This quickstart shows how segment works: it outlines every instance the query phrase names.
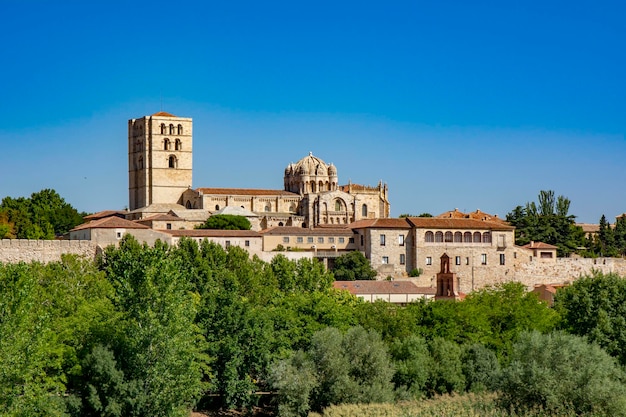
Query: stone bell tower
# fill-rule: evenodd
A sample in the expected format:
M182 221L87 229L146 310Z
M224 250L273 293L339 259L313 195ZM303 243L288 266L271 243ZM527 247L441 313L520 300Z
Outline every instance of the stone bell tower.
M159 112L149 116L129 120L128 125L129 198L129 210L133 210L154 204L165 203L180 204L182 193L192 185L192 119L178 117L165 112Z

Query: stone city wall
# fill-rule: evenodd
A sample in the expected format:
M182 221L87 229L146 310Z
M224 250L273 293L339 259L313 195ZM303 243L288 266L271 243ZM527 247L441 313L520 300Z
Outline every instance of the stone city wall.
M44 263L60 261L62 254L73 254L86 257L91 260L95 258L97 246L95 242L84 240L34 240L12 239L2 239L0 242L0 263L12 263L38 261Z
M531 289L537 284L565 284L570 283L582 276L590 274L595 270L605 273L615 273L620 276L626 277L626 259L620 258L558 258L553 262L539 262L535 261L521 264L517 266L514 276L515 280L521 282Z

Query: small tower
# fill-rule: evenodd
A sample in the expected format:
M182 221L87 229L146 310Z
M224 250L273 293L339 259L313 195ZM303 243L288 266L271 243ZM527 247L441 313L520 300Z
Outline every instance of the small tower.
M456 279L456 273L451 272L450 267L450 257L445 253L440 257L441 265L440 272L438 273L436 278L437 282L437 290L435 298L438 299L453 299L458 297L458 293L454 290L454 282Z
M129 198L129 210L133 210L153 204L164 203L180 203L182 193L192 185L192 119L177 117L164 111L128 121Z

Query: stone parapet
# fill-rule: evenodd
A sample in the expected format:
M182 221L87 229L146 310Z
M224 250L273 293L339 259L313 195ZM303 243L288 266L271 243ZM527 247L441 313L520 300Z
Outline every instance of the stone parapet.
M15 239L2 239L0 242L0 263L7 263L30 262L35 261L44 263L60 261L63 254L73 254L91 259L95 258L97 247L96 243L88 240L37 240Z

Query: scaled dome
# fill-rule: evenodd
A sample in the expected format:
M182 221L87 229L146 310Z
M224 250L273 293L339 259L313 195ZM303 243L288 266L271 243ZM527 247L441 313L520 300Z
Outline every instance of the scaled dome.
M306 156L296 163L292 172L296 173L315 176L315 175L322 176L328 176L328 165L324 161L317 157L313 156L311 151L308 156Z

